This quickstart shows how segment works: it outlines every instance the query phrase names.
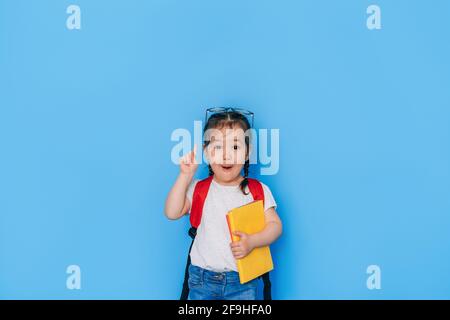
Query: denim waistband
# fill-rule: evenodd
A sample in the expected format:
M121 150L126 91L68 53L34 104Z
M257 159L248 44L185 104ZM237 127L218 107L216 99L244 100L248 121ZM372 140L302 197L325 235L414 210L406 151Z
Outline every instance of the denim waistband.
M199 267L191 264L189 268L190 268L190 272L192 272L200 276L200 278L204 281L219 282L226 283L230 283L239 282L239 273L235 271L216 272Z

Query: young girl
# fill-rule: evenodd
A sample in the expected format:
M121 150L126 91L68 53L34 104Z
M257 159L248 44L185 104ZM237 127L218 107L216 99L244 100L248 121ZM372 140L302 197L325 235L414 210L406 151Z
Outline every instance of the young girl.
M282 226L280 218L275 210L277 205L269 188L265 184L261 183L264 193L265 227L261 232L249 235L238 231L234 233L241 239L236 242L231 242L226 216L229 210L253 201L253 197L248 188L248 176L250 145L249 136L244 134L250 127L249 121L242 112L228 107L227 111L215 113L209 117L204 128L204 141L203 150L209 163L209 174L213 177L203 207L203 212L200 224L190 253L191 263L188 270L189 274L189 299L255 300L257 296L257 278L244 284L240 284L236 260L244 258L255 248L270 245L282 234ZM165 206L165 214L170 219L177 219L190 212L194 189L199 180L193 178L198 166L195 160L196 154L196 145L194 149L180 159L180 173L168 195ZM240 174L243 168L244 175Z

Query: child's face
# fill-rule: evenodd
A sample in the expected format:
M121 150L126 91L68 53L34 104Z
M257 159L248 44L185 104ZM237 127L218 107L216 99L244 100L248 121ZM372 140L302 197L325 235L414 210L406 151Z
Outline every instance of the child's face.
M239 176L248 156L245 141L245 135L243 129L238 127L231 129L232 128L214 129L208 130L209 134L210 142L206 148L205 152L212 169L217 178L225 182L233 181L235 179Z

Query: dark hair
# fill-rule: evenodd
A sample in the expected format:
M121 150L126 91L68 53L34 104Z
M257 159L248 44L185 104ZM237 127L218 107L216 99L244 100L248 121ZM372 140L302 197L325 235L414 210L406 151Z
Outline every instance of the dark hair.
M251 128L248 119L242 114L238 112L234 111L226 111L224 112L216 113L211 115L208 119L204 127L204 133L209 129L222 129L223 127L227 127L231 129L236 125L240 126L244 132ZM245 189L248 184L249 163L249 159L246 159L244 166L244 179L241 181L240 186L241 191L246 195ZM245 142L247 151L245 152L249 153L250 138L248 134L245 134ZM210 142L209 139L204 139L204 147L207 147ZM209 172L209 176L213 175L214 173L210 165L208 165Z

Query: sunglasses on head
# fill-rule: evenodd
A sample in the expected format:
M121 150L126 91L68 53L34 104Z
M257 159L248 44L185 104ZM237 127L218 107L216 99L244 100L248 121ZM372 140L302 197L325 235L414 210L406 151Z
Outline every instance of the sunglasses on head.
M236 112L243 115L248 119L252 129L253 127L254 117L254 113L248 110L242 108L222 107L214 107L212 108L208 108L206 111L205 120L205 124L210 116L214 114L230 112Z

